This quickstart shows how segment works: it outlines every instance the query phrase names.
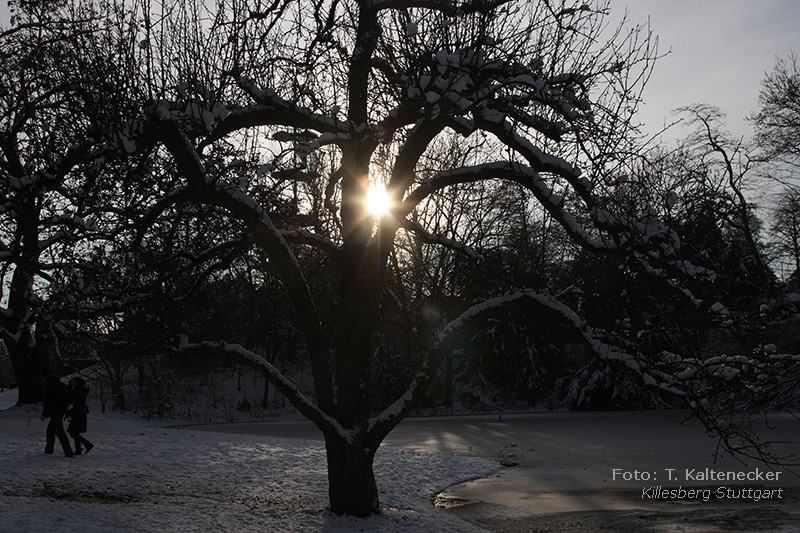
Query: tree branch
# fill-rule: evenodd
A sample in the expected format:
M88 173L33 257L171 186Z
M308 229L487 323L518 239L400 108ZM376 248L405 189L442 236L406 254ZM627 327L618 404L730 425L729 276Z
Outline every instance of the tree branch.
M201 201L224 208L249 227L253 234L253 241L260 246L271 259L286 288L290 294L298 316L298 323L307 340L320 408L327 413L333 413L334 401L330 364L330 352L310 290L295 256L280 231L275 226L265 210L240 190L225 190L219 184L209 183L204 167L198 154L187 137L171 123L161 121L153 125L151 134L163 143L173 156L179 170Z
M352 431L344 429L337 420L306 398L296 385L287 378L274 366L262 357L238 344L233 344L221 342L210 342L190 343L186 337L182 336L176 352L182 352L199 351L203 352L212 351L221 353L228 356L232 356L258 369L302 414L316 425L324 433L334 431L348 441L352 441L354 437Z

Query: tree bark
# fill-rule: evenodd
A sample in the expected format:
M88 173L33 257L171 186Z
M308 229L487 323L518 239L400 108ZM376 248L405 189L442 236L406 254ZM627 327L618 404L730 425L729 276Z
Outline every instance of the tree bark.
M12 343L5 340L6 345L16 377L18 386L18 404L32 404L41 402L44 398L44 387L42 379L42 371L49 362L47 352L30 345L26 340Z
M374 456L378 446L368 446L363 438L350 442L340 435L328 432L325 436L328 466L329 490L329 498L331 511L337 514L342 514L365 517L380 513L380 509L377 486L375 480L373 468Z

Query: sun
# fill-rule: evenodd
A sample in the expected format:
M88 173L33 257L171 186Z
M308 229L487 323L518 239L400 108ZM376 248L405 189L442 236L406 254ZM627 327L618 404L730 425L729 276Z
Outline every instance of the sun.
M367 209L371 214L379 216L385 214L389 211L391 204L390 197L383 184L371 184L367 195L366 204Z

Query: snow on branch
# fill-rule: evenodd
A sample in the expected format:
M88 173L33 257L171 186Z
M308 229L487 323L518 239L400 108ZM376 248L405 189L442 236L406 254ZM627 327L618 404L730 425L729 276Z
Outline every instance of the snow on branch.
M698 308L703 303L690 289L682 285L681 281L675 276L670 276L667 270L671 269L681 274L683 279L692 279L712 283L716 280L717 274L712 270L697 266L687 260L680 260L668 261L665 266L670 268L658 268L653 266L649 258L643 254L635 251L632 256L635 261L640 265L647 274L662 280L668 285L682 294ZM671 250L677 250L677 244Z
M424 181L414 190L408 194L397 212L403 216L411 212L422 201L435 192L451 185L493 179L503 179L513 181L530 190L542 205L561 225L578 244L594 251L607 252L620 247L610 238L600 238L591 236L578 222L574 215L567 210L562 197L551 189L537 170L519 163L505 162L497 162L467 167L463 167L455 170L442 172Z
M132 244L133 247L138 247L144 237L146 232L158 219L166 210L182 202L190 200L192 196L191 189L187 186L182 186L170 191L161 197L145 212L136 225L136 235Z
M532 303L553 313L574 330L580 333L599 361L616 365L632 373L644 386L681 400L720 441L721 446L733 454L784 466L797 466L797 456L778 456L769 449L769 445L777 443L763 441L751 430L752 419L759 412L765 413L775 409L784 410L793 405L800 380L800 355L786 354L719 356L706 359L686 358L665 352L656 357L646 357L640 354L635 355L600 340L592 329L571 309L553 297L528 290L523 290L473 306L443 328L438 339L441 346L446 348L456 340L458 334L468 323L511 310L519 303ZM400 409L399 403L391 409Z
M456 16L472 13L488 13L509 2L511 0L468 0L461 3L450 0L372 0L371 7L376 10L397 9L410 9L415 8L426 9L440 12L445 15Z
M582 199L588 203L592 203L591 194L591 185L589 181L581 178L582 173L581 169L573 165L560 157L548 154L536 146L528 139L516 132L510 122L506 120L504 115L484 109L475 114L475 123L482 129L495 135L498 140L524 157L532 169L538 172L548 173L565 179Z
M262 248L271 259L291 296L298 314L298 324L304 332L308 341L314 379L320 404L326 411L333 408L333 393L330 379L329 350L318 313L309 287L296 256L280 231L275 225L264 208L239 188L215 181L207 173L199 154L186 134L169 121L158 121L148 130L157 142L162 142L172 155L180 172L198 201L225 209L234 217L246 225L252 233L253 242Z
M457 334L467 323L508 311L520 303L534 305L544 309L556 316L567 326L578 334L599 360L623 365L641 378L645 385L652 386L674 395L685 396L684 392L674 387L672 379L642 364L640 358L618 347L601 341L590 326L569 307L552 296L538 293L530 289L526 289L503 296L487 300L470 308L443 328L438 337L439 343L445 346L453 342Z
M236 358L259 369L302 414L317 425L322 431L333 430L347 442L355 442L353 432L342 427L337 420L323 411L303 394L295 384L287 378L273 365L264 358L238 344L206 341L192 344L186 336L182 334L176 352L203 351L212 351L222 353Z
M680 246L678 234L661 221L655 213L650 211L639 217L634 218L610 212L599 207L593 194L591 182L581 176L581 170L560 158L545 153L526 138L515 132L510 123L503 118L486 119L485 115L476 117L476 124L483 129L492 133L504 144L524 157L531 167L518 166L517 173L529 176L526 180L513 176L509 177L532 191L543 206L564 228L578 244L595 251L605 251L626 247L641 246L651 244L659 246L662 253L672 255ZM568 186L583 202L597 230L602 231L605 237L590 236L577 222L574 216L562 207L563 198L552 191L538 173L546 173L566 181Z
M280 233L287 242L292 243L303 244L313 246L325 252L336 259L342 253L342 248L330 239L307 230L295 229L291 230L280 230Z
M203 139L197 146L200 151L231 134L241 130L261 126L282 126L286 128L315 131L320 133L317 146L349 139L354 133L365 134L362 130L350 123L339 120L333 112L328 114L316 113L294 101L283 98L270 88L262 89L246 77L237 77L236 81L240 88L250 96L255 103L230 108L214 98L207 90L184 83L178 85L178 98L174 100L159 100L148 108L149 121L162 121L175 123L192 138ZM131 153L136 150L135 138L137 131L121 134L119 144L124 152ZM375 134L381 129L375 125L370 131Z
M415 404L419 394L425 392L429 383L433 378L441 362L441 358L438 351L434 350L428 360L412 381L405 393L377 416L368 420L367 431L370 438L379 442L401 421L408 415Z
M502 312L506 308L521 301L528 301L544 307L561 316L566 322L578 330L584 330L584 321L573 311L569 307L550 296L540 294L532 290L527 289L487 300L468 309L455 319L446 324L439 334L438 339L441 344L448 344L451 337L459 331L470 321L486 315Z
M783 442L764 441L752 429L753 422L767 417L770 412L782 412L796 408L796 393L800 384L800 355L756 353L752 355L721 355L705 359L685 358L673 353L664 352L653 365L659 367L664 380L670 380L672 387L681 391L686 404L711 433L717 435L723 448L737 455L757 459L767 463L784 466L800 466L798 454L779 456L769 448L774 444L787 444Z

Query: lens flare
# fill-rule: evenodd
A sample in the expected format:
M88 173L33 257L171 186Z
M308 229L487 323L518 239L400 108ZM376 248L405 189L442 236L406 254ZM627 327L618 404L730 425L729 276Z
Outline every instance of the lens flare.
M367 210L372 214L380 216L388 212L391 204L389 195L384 185L382 184L371 184L367 195L366 204Z

